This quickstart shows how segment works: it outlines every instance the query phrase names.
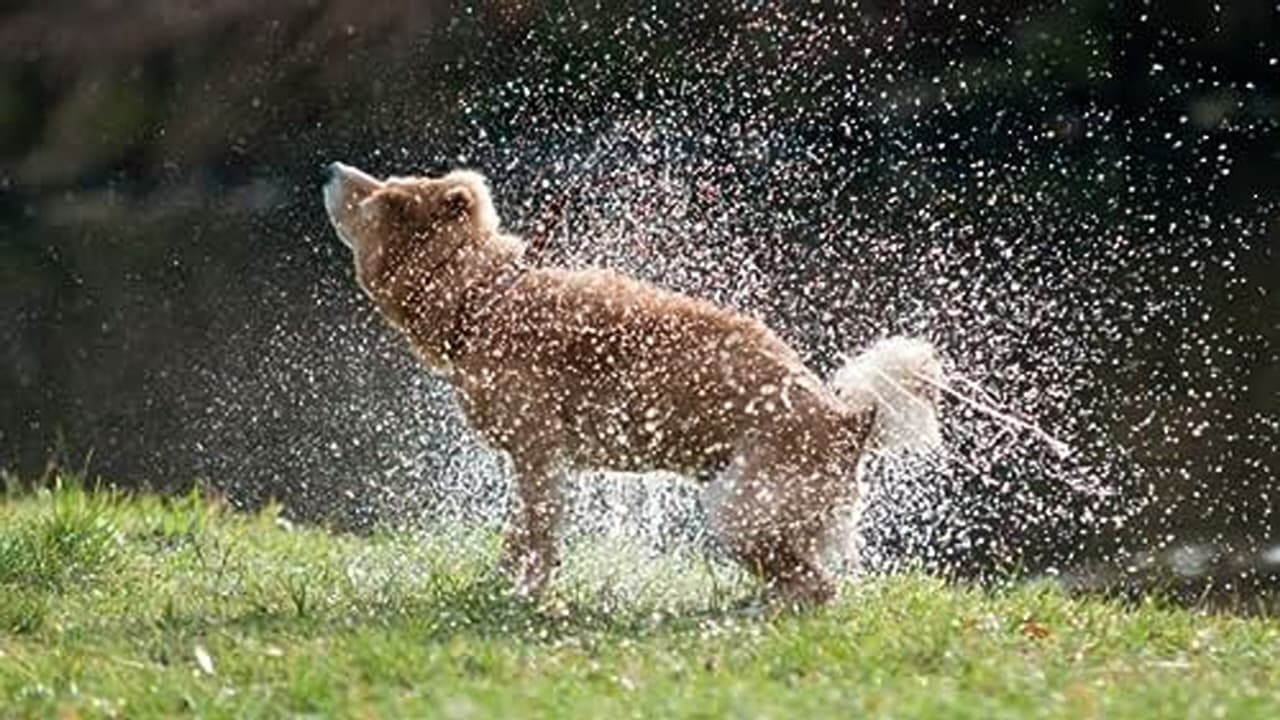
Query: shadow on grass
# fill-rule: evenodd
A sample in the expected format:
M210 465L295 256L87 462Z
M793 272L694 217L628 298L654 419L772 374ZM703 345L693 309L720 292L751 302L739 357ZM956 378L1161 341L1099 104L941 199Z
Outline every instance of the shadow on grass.
M1135 578L1113 579L1092 584L1067 584L1063 587L1069 595L1081 598L1114 601L1126 607L1154 606L1172 610L1177 609L1245 617L1280 617L1280 578L1273 576L1207 576L1191 578L1152 573Z

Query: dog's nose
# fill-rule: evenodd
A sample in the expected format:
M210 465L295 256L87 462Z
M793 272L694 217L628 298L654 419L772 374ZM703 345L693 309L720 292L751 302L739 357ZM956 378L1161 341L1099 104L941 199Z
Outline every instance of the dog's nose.
M359 194L366 194L384 184L374 177L354 167L341 162L333 162L324 167L325 182L326 186L335 189L342 187L354 189Z

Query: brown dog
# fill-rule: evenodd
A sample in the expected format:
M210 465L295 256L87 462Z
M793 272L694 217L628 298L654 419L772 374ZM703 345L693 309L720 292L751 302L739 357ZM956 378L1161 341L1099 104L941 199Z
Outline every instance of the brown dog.
M826 602L835 587L818 558L842 511L853 506L859 457L868 449L937 441L934 381L942 371L929 344L901 339L883 341L847 365L829 386L804 366L797 354L759 321L701 300L666 291L612 271L526 267L521 240L502 233L486 181L475 172L457 171L440 178L393 178L383 181L335 162L324 190L326 208L339 237L353 249L357 280L389 323L404 333L424 363L448 377L470 425L513 460L519 507L504 540L502 564L522 590L536 593L544 587L556 562L554 537L561 504L559 489L562 473L576 469L632 471L668 470L711 481L712 517L718 537L742 563L793 602Z

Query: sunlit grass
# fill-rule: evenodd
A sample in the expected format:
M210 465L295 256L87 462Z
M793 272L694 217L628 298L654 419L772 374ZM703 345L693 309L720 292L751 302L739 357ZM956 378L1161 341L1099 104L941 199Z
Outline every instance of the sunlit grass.
M195 495L169 500L83 491L69 483L54 491L11 496L0 505L0 716L170 716L245 717L288 714L481 717L580 715L594 717L694 715L790 718L798 716L1075 717L1276 717L1280 707L1280 622L1266 618L1245 619L1167 608L1154 601L1133 606L1068 597L1052 586L1035 584L994 591L952 585L920 574L875 578L847 588L835 607L806 614L756 614L739 610L755 591L735 570L696 558L660 556L609 546L572 547L552 597L538 604L514 598L492 570L496 538L474 529L446 537L387 532L364 539L287 525L273 511L236 515Z

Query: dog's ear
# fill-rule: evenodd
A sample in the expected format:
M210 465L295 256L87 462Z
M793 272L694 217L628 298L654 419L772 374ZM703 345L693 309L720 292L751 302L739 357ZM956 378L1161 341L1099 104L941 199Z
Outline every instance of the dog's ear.
M477 201L475 194L466 184L460 184L445 190L443 201L448 212L451 216L458 217L464 216L473 217L475 213Z
M496 232L500 224L486 177L477 172L468 170L456 170L444 178L451 185L444 191L443 200L447 212L453 217L468 217L478 229L488 232Z

